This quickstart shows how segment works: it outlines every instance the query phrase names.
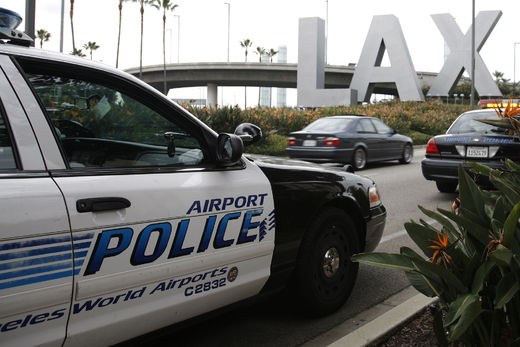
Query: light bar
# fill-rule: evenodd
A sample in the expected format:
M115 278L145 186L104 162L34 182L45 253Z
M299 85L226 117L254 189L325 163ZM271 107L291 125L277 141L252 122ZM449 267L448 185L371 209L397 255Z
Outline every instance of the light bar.
M3 8L0 8L0 27L12 29L16 29L22 21L22 17L17 13Z

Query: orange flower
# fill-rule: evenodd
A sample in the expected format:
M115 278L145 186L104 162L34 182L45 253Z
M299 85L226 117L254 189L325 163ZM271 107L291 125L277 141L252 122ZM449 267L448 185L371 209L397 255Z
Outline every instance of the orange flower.
M441 264L448 268L453 267L454 263L451 256L447 253L448 241L448 234L446 231L446 235L441 236L440 232L437 232L438 241L434 240L430 240L436 245L428 246L428 248L435 249L435 251L431 259L431 262L438 265Z

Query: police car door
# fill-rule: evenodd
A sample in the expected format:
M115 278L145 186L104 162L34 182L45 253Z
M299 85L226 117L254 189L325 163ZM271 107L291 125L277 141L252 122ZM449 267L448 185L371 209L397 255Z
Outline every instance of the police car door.
M273 200L269 183L258 167L244 160L232 167L218 167L212 158L211 137L215 135L185 112L135 81L128 82L121 77L75 65L54 65L35 60L20 59L21 64L49 119L56 129L56 135L66 162L64 170L53 170L52 175L65 196L73 237L91 240L92 244L76 278L66 344L76 345L97 342L108 344L144 333L245 298L258 293L267 279L274 245Z
M72 290L73 276L73 261L71 235L63 196L47 171L37 141L31 128L39 124L29 122L25 113L27 109L23 107L11 86L17 83L25 84L14 64L6 55L0 54L0 344L7 346L27 346L32 345L61 346L64 340ZM18 75L18 80L8 80L6 75ZM79 251L76 255L80 257L87 252Z

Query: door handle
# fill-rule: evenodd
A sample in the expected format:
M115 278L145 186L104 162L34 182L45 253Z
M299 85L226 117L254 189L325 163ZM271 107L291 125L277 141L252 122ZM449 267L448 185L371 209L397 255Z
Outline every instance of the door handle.
M80 213L93 212L115 210L127 208L131 206L131 202L125 198L117 197L101 197L99 198L90 198L77 200L76 205L77 211Z

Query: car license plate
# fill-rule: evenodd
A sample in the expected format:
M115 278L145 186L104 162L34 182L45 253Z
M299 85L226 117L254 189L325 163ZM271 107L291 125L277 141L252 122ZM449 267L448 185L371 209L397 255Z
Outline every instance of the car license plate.
M467 149L466 156L472 158L487 158L488 156L488 147L474 146L468 146Z
M303 146L316 146L317 142L316 140L304 140L303 142Z

